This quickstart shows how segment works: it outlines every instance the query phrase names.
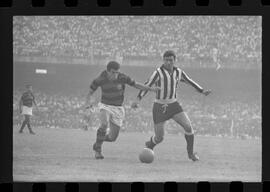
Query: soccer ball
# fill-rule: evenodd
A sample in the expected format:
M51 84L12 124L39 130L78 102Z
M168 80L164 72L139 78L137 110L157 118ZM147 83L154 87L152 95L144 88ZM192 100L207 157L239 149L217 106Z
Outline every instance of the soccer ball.
M153 150L152 150L148 148L144 148L140 154L139 155L139 160L143 163L152 163L154 159L154 154Z

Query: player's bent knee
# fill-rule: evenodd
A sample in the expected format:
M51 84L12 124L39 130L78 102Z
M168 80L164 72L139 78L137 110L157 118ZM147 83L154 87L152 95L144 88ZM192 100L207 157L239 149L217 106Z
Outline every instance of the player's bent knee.
M117 140L119 133L120 132L115 132L115 133L111 135L111 141L113 142Z
M158 144L162 142L164 138L162 137L155 137L154 140L156 144Z
M117 137L117 136L108 135L106 140L110 142L112 142L116 141Z
M187 127L189 128L185 128L185 133L186 135L190 135L194 134L193 128L191 127Z

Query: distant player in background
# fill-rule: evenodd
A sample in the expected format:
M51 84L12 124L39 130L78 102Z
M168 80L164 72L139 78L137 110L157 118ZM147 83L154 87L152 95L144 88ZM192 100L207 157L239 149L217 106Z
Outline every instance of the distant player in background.
M174 66L176 58L176 54L172 51L166 51L163 56L163 60L164 64L160 67L155 70L149 79L146 83L147 86L151 86L156 85L162 89L156 93L156 98L153 105L153 111L154 131L155 135L150 138L150 140L145 143L146 147L152 149L158 144L162 142L164 137L164 125L167 120L172 119L177 123L183 127L185 132L185 137L187 144L187 150L189 159L196 161L200 158L193 152L194 136L194 132L187 114L183 111L182 106L178 103L176 95L176 90L180 81L192 86L199 92L207 96L212 91L205 90L190 78L188 76L184 71L179 68ZM147 91L140 91L137 97L137 101L132 104L132 108L136 108L142 97L146 95Z
M152 88L148 86L139 83L133 80L128 76L120 72L119 73L120 65L117 61L110 61L107 65L107 70L105 70L91 83L89 92L86 99L85 108L89 108L93 107L93 103L94 101L92 97L93 93L97 90L98 87L101 87L101 91L102 93L101 98L101 102L97 103L100 110L100 126L97 131L96 140L93 146L93 150L95 151L95 159L103 159L104 157L101 152L102 150L102 144L104 141L109 142L114 142L117 138L124 119L125 115L124 107L122 106L124 99L125 85L128 84L128 85L141 90L150 91L156 91L160 89L155 87ZM106 132L109 126L109 133Z
M19 102L19 110L22 115L24 115L24 120L19 131L19 133L23 133L23 130L26 124L29 130L30 134L35 134L32 129L31 127L31 123L30 118L32 115L32 109L33 103L37 108L37 105L35 101L35 98L33 94L32 85L26 85L26 90L22 95Z

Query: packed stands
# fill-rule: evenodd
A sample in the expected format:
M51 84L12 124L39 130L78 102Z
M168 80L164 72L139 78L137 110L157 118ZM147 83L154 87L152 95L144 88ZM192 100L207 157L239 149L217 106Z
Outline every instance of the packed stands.
M215 87L214 94L222 91L229 94L219 97L203 100L196 95L181 95L180 101L191 120L197 134L204 135L241 137L261 137L261 104L259 100L260 81L259 77L240 73L239 77L235 78L212 71L200 78L198 76L203 70L199 67L206 68L216 67L218 62L223 68L261 68L262 18L258 16L14 16L13 21L13 50L14 56L37 57L36 62L41 57L49 58L60 57L70 60L70 58L84 58L95 59L116 56L126 61L134 59L134 63L139 65L141 60L151 62L154 58L161 62L161 56L165 50L171 49L176 52L182 67L192 66L199 70L195 79L203 79L204 83L211 88ZM52 128L82 128L83 124L84 111L81 107L85 100L85 93L76 93L70 94L51 92L46 92L45 89L60 90L59 86L64 90L76 88L81 85L83 90L95 75L97 71L90 69L76 70L72 69L70 74L65 64L60 66L67 70L62 71L57 68L48 65L48 75L40 76L31 74L31 70L34 71L34 67L26 68L28 62L15 62L14 70L17 75L14 80L13 109L13 124L16 132L23 118L18 112L18 104L22 91L17 89L24 83L25 79L32 81L39 90L34 91L39 107L39 111L34 110L32 121L33 127ZM136 110L130 109L130 102L133 98L128 91L126 98L126 120L122 131L148 132L153 131L151 104L153 99L146 97L143 105ZM172 121L168 121L166 127L166 132L174 134L181 133L181 128ZM90 119L89 130L96 130L99 123L96 112L92 112ZM226 97L234 94L235 90L249 96L255 95L253 100L249 102L242 97ZM132 75L138 79L144 81L147 75L144 67L144 74L140 68ZM131 73L136 70L127 68ZM250 81L254 83L247 87ZM46 62L41 64L46 67ZM78 83L72 85L72 81ZM221 84L227 82L226 86Z
M169 49L175 50L178 56L181 61L193 61L197 67L214 67L216 62L222 63L226 67L234 67L240 65L240 67L257 67L261 65L262 22L261 17L247 16L18 16L13 19L14 55L77 57L89 58L116 55L123 58L138 57L160 57L164 50Z

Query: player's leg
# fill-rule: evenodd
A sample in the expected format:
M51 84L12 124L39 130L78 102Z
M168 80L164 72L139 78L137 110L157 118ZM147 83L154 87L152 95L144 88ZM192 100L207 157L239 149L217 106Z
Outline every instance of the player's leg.
M184 128L185 134L185 138L187 143L187 147L188 157L194 161L195 161L199 160L198 156L193 152L194 142L194 132L192 127L191 122L189 118L185 112L181 112L174 115L173 118L176 122Z
M147 148L153 149L157 144L162 142L164 135L164 126L165 122L169 119L168 112L169 111L164 111L163 105L158 103L154 103L153 106L152 112L154 125L154 129L155 135L151 137L150 138L145 144Z
M146 147L152 149L152 151L154 147L158 144L162 142L164 137L164 128L165 122L159 122L161 123L154 124L154 132L155 132L154 136L151 136L149 140L145 143Z
M121 126L123 126L123 122L125 117L125 111L123 107L121 106L117 107L113 107L110 109L111 111L109 118L110 125L109 132L105 137L105 141L112 142L114 142L117 138L118 137Z
M108 112L104 109L100 109L99 120L100 118L100 126L97 131L96 137L96 141L93 146L93 150L97 152L96 154L96 158L98 159L102 159L104 158L101 153L102 144L104 140L106 133L106 132L108 125Z
M35 134L32 129L31 126L31 119L30 121L31 116L29 115L25 115L27 119L27 126L29 130L30 134Z
M27 122L27 117L26 116L28 115L24 115L24 119L20 129L19 133L22 133L25 126L26 126Z
M110 122L110 126L108 134L105 136L105 140L103 141L112 142L116 141L117 137L118 137L120 129L120 126L111 121Z

